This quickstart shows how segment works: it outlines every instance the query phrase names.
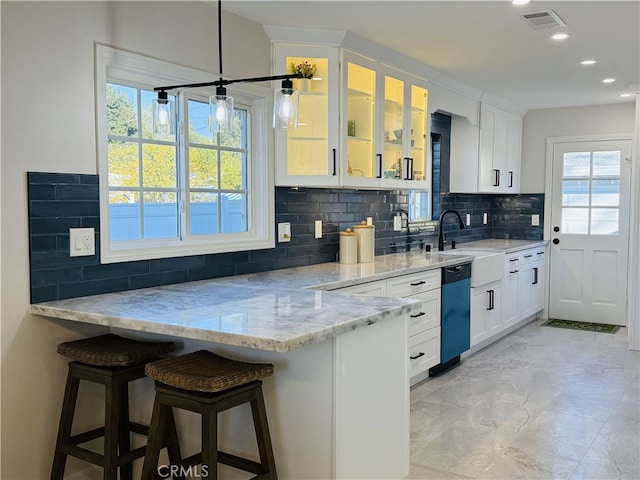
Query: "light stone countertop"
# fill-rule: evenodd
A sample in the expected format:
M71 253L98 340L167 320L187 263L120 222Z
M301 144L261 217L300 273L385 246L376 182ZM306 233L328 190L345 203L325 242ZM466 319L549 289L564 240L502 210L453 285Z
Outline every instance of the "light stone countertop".
M490 239L486 240L463 243L459 243L457 248L462 249L468 248L477 249L490 250L499 252L510 253L531 248L535 248L541 246L545 246L549 243L544 240L535 241L527 240L501 239Z
M373 263L348 265L329 263L237 276L33 304L30 309L32 314L112 327L208 341L269 351L285 352L328 339L359 327L370 325L388 318L407 314L415 309L416 300L379 297L367 297L328 291L345 287L472 261L474 257L466 255L444 255L437 253L412 252L378 256ZM528 242L533 247L539 243Z

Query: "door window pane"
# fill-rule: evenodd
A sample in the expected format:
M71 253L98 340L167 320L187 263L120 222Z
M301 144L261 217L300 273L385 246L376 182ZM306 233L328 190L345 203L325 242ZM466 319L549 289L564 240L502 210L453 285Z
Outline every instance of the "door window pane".
M592 180L592 206L619 206L620 184L620 180Z
M590 177L590 163L591 161L590 152L568 152L564 154L563 171L563 177Z
M589 234L589 208L562 208L562 233L573 234Z
M593 177L599 177L603 176L620 177L620 171L621 151L601 151L599 152L593 152Z
M610 209L602 208L593 208L591 211L591 234L600 235L618 235L618 218L619 210L614 208Z
M563 190L562 195L562 206L589 206L589 180L564 180L562 187Z

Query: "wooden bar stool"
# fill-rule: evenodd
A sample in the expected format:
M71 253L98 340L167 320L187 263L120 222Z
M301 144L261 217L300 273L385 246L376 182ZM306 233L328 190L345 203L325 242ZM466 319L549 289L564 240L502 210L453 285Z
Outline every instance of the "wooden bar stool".
M259 479L278 479L268 426L261 379L273 374L275 368L270 364L257 364L234 361L205 350L195 352L146 364L146 374L156 381L156 394L149 433L149 437L142 475L143 480L155 479L158 467L158 457L166 423L165 418L172 416L172 407L190 411L200 414L202 427L201 452L183 460L177 465L172 465L175 471L185 472L190 467L198 465L206 466L207 478L217 479L217 463L222 463L244 471L256 474ZM220 412L250 401L260 459L260 463L218 450L217 439L217 414Z
M128 339L114 334L100 336L59 344L57 352L72 359L69 366L51 475L51 480L59 480L63 479L67 456L70 455L96 465L102 466L104 470L103 479L117 480L118 467L121 480L132 480L132 462L145 455L145 446L131 450L130 437L131 432L147 436L149 427L129 421L129 406L128 383L145 377L144 370L146 361L158 359L159 355L173 351L175 345L171 342L145 342ZM105 426L71 436L71 433L80 380L103 384L105 388ZM161 443L168 448L169 455L174 458L180 458L179 446L173 417L167 417L168 427ZM104 448L102 455L78 445L104 436Z

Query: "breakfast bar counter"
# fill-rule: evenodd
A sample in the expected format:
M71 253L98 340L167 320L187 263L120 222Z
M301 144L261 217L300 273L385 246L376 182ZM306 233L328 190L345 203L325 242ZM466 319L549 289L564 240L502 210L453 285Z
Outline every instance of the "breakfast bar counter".
M409 471L409 432L408 317L420 308L420 301L407 299L357 296L331 290L460 263L470 257L420 253L386 255L366 264L344 265L333 263L55 301L31 305L31 313L41 316L101 325L135 336L165 336L177 341L183 350L208 349L230 358L275 364L275 375L264 380L264 391L279 479L308 479L403 478ZM231 411L219 415L225 438L221 443L221 449L249 456L258 455L241 417ZM220 478L235 478L230 470L220 467Z

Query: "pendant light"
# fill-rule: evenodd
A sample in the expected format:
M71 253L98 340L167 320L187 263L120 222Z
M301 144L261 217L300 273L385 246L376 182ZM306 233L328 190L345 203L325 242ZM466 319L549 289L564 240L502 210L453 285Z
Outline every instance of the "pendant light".
M276 89L274 93L274 106L273 127L281 129L297 129L298 123L298 110L299 96L298 91L294 89L292 79L297 78L302 78L301 74L290 74L227 80L223 79L222 52L222 27L221 6L222 0L218 0L218 51L220 79L216 81L199 83L166 86L153 88L158 94L158 98L153 100L153 110L154 132L175 132L175 119L173 101L168 99L167 91L178 89L206 87L216 86L215 95L210 96L209 101L210 110L209 121L210 128L213 134L232 130L235 113L233 97L227 95L226 85L237 83L249 83L282 80L281 87Z

